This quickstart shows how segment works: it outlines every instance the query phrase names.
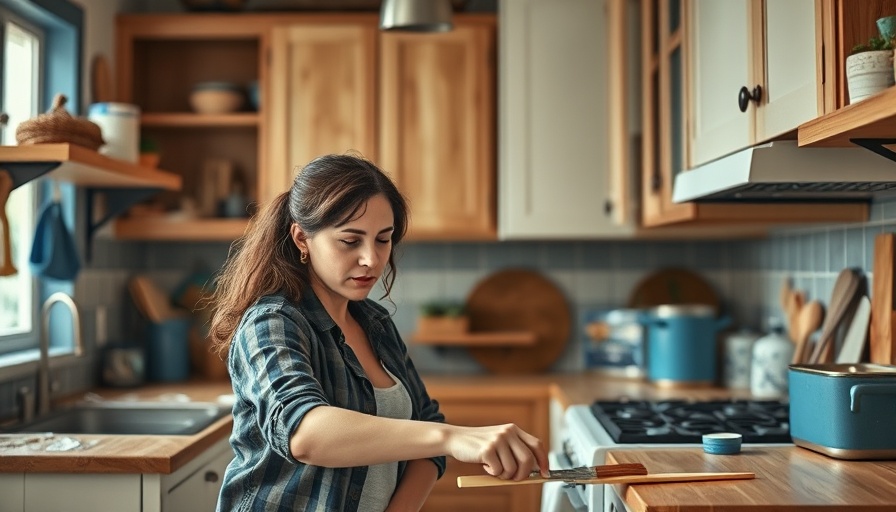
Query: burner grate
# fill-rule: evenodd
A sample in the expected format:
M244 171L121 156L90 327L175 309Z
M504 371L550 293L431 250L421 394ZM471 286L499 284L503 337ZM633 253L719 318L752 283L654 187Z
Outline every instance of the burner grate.
M789 427L789 407L786 402L771 400L698 401L669 400L665 401L597 401L592 404L591 410L600 423L617 443L702 443L702 434L718 432L734 432L743 435L743 443L791 443Z

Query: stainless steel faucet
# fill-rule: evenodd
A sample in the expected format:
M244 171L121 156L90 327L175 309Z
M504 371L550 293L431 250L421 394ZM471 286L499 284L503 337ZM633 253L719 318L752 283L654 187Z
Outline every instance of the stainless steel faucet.
M40 357L38 371L38 415L48 414L50 410L49 339L49 331L50 309L55 303L60 302L66 305L71 312L73 328L74 355L78 357L82 356L84 352L83 342L81 336L80 320L78 308L70 296L62 292L55 292L42 304L41 317L41 326L39 338Z

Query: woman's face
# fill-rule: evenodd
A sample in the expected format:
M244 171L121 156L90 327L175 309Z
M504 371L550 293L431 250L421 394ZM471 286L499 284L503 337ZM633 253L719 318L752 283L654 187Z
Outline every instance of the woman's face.
M392 247L391 237L394 230L394 215L390 204L383 194L371 197L356 213L357 217L342 225L323 229L312 237L296 241L299 248L308 254L308 264L311 270L312 286L322 300L326 300L324 295L337 302L341 299L357 301L365 299L383 272L388 262Z

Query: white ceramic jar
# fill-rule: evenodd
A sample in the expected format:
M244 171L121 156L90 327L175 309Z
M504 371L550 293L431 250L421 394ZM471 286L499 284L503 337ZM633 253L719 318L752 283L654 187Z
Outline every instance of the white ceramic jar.
M102 135L106 144L100 148L99 152L104 155L134 163L138 162L139 158L140 132L140 110L138 106L130 104L106 102L91 104L88 109L88 119L97 124L101 129Z
M784 334L782 326L774 326L770 333L756 340L753 345L751 366L750 387L751 392L755 397L766 398L778 398L785 397L788 392L788 370L794 351L794 343Z
M752 353L754 342L759 338L759 334L746 330L742 330L728 335L724 338L723 348L722 383L724 387L731 389L750 389Z

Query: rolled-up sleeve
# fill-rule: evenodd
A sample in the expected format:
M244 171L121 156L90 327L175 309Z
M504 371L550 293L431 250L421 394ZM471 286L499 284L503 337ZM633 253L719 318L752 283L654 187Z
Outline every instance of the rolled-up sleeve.
M290 439L306 414L315 407L329 404L320 384L315 377L311 362L310 327L303 328L276 307L258 308L245 318L241 329L233 341L231 364L245 375L253 375L242 388L243 398L253 405L260 433L271 448L286 460L295 461L290 450Z

